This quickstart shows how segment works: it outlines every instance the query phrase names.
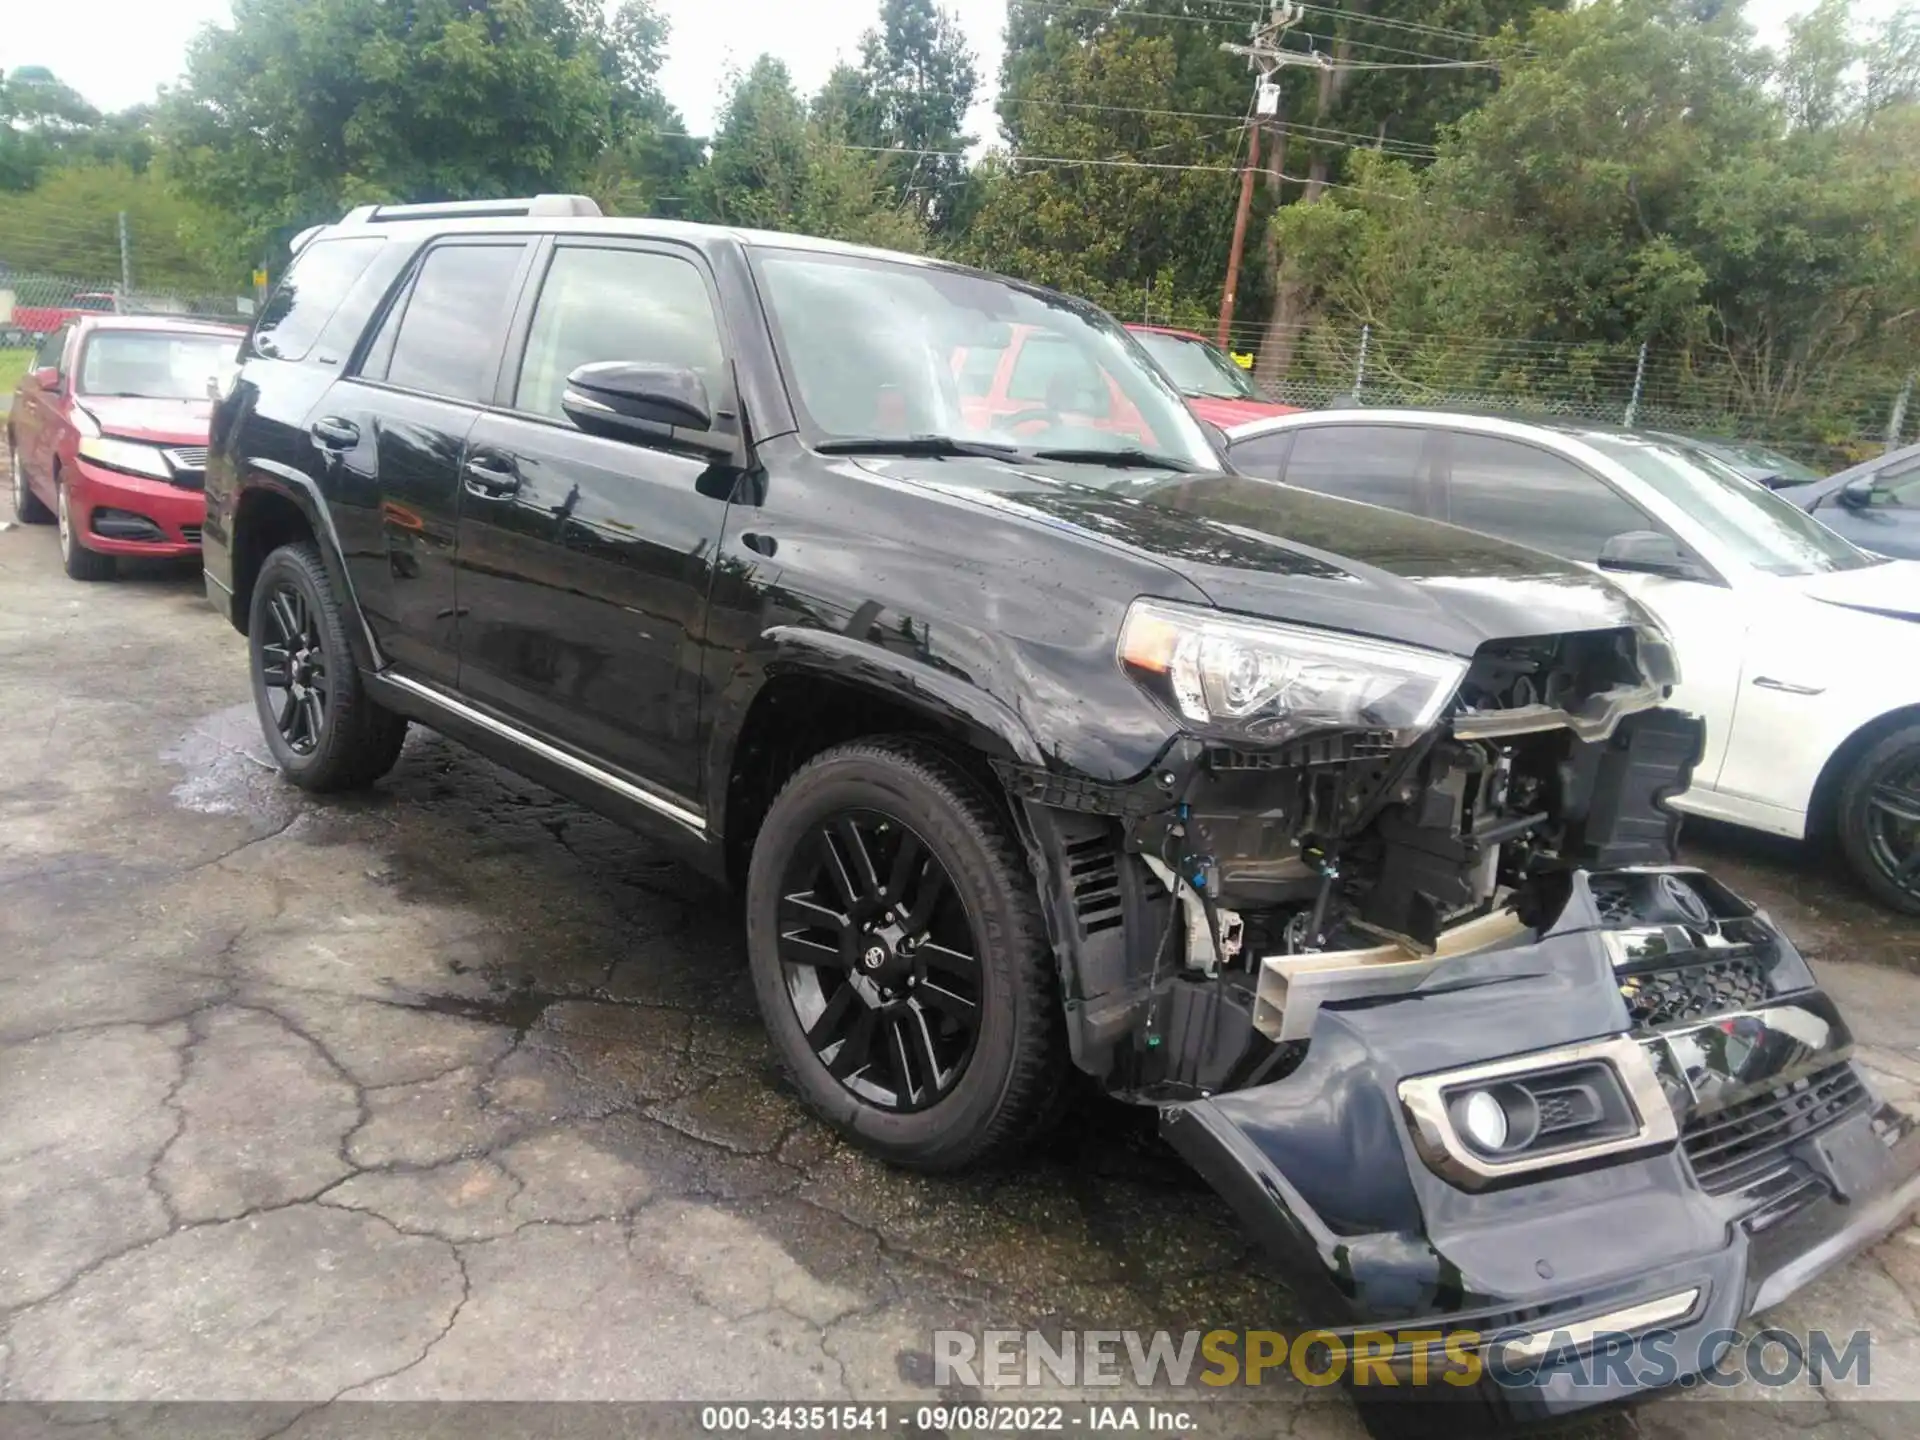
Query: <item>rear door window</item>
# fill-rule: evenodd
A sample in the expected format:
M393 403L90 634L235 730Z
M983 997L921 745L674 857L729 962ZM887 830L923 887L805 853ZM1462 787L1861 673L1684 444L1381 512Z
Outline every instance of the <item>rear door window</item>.
M490 400L497 355L515 293L514 282L526 249L525 242L439 245L426 253L408 294L389 311L362 373L367 379L383 380L397 387L466 402Z
M1426 462L1430 432L1416 426L1359 425L1321 425L1297 429L1283 479L1290 485L1414 514L1428 513Z
M384 236L315 240L303 249L264 306L253 330L252 351L269 358L298 361L304 359L352 287L380 252Z

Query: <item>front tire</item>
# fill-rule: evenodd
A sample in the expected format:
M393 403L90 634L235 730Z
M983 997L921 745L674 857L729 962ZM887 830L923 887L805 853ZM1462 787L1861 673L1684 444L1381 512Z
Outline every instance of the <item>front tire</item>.
M368 695L349 646L342 613L318 551L311 543L285 545L272 552L261 566L252 592L248 633L252 688L264 735L279 767L294 784L315 793L364 788L391 770L404 743L407 721L380 706Z
M56 515L63 568L70 579L86 582L112 580L117 570L115 558L87 549L81 541L71 513L70 486L56 474Z
M890 1162L930 1171L958 1169L1002 1157L1033 1137L1063 1079L1065 1053L1050 949L1029 873L1012 827L977 781L939 751L915 740L891 738L856 742L827 751L800 769L781 790L756 838L747 883L748 952L759 1004L777 1052L810 1109L843 1134Z
M48 524L54 519L53 515L32 490L12 435L10 432L7 438L13 513L16 520L23 524Z
M1920 914L1920 725L1910 725L1886 735L1860 756L1847 775L1840 792L1837 820L1840 845L1853 872L1879 901L1905 913Z

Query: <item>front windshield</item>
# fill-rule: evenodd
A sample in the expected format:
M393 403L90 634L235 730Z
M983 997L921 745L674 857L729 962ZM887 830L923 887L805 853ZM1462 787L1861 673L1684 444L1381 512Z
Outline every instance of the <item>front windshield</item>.
M80 394L167 400L206 400L209 383L232 366L240 338L147 331L100 331L87 341L76 386Z
M1218 468L1218 460L1178 394L1142 355L1124 329L1090 307L992 276L871 256L827 254L768 247L755 257L791 391L818 443L826 446L934 440L1004 448L1044 458L1051 449L1077 456L1164 458L1177 468Z
M1241 369L1203 341L1165 333L1136 331L1134 336L1183 394L1194 397L1259 400L1261 395Z
M1775 493L1722 464L1678 446L1629 436L1589 435L1584 437L1593 448L1619 463L1698 522L1712 529L1716 539L1751 567L1774 575L1795 576L1861 568L1878 562Z

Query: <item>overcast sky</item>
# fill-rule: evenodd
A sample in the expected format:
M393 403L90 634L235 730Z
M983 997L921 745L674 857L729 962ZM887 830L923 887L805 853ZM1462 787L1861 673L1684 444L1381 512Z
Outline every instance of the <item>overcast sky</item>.
M6 0L7 18L0 22L0 70L28 64L46 65L98 107L115 110L153 98L158 87L178 76L188 42L203 24L228 18L228 0ZM877 0L661 0L673 28L662 86L696 133L708 133L723 93L728 65L744 66L764 50L785 58L803 95L818 89L837 59L856 56L859 36L878 16ZM990 88L1000 61L1006 0L941 0L948 9L957 11L974 48L987 92L976 107L971 129L985 139L995 135ZM1749 15L1767 40L1778 41L1785 18L1809 8L1813 0L1749 0ZM1856 0L1856 14L1891 13L1899 0Z

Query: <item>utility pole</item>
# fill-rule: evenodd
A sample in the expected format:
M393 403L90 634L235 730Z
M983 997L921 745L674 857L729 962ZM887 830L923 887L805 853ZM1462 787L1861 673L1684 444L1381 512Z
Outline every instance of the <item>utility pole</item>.
M130 248L127 215L124 210L118 213L118 236L120 257L121 287L122 303L131 290L131 269Z
M1299 22L1305 13L1300 5L1285 0L1274 5L1266 22L1250 25L1248 44L1221 43L1221 51L1246 57L1249 70L1257 71L1253 119L1249 125L1248 159L1242 175L1217 334L1219 346L1228 348L1247 228L1249 222L1254 175L1259 166L1259 141L1264 120L1278 112L1279 89L1273 75L1289 64L1325 65L1326 56L1284 51L1279 47L1284 32Z

